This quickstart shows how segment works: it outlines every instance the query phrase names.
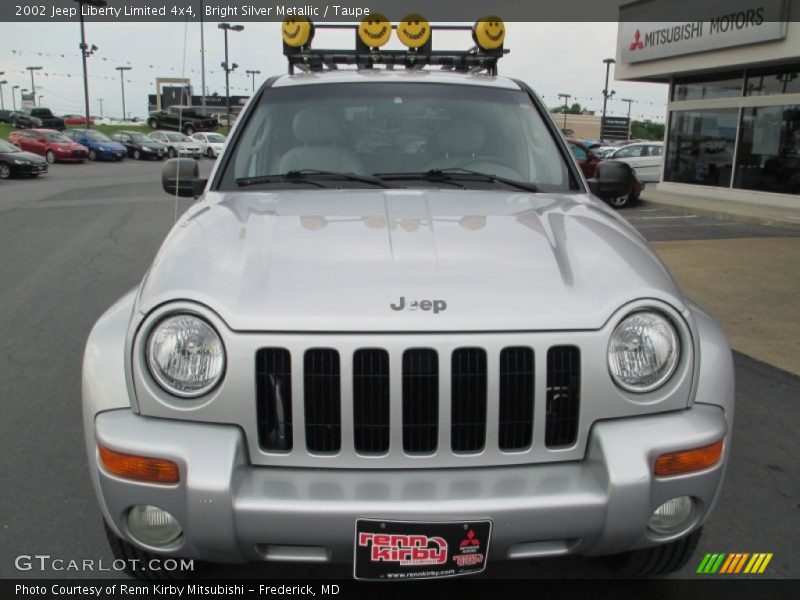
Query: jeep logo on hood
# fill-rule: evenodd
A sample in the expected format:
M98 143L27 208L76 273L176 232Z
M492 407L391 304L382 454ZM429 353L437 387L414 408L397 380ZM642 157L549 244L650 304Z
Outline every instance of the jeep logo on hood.
M432 310L435 315L447 309L447 303L443 300L430 300L426 299L420 300L411 300L407 302L405 297L401 297L397 303L390 303L390 308L395 311L404 311L402 310L413 311L419 310L426 311L430 311Z

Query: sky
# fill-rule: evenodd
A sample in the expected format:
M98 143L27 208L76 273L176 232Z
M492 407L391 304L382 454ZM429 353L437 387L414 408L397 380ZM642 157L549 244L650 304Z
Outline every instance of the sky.
M91 109L93 115L101 115L100 98L104 116L121 117L122 107L119 66L131 66L125 77L126 108L129 116L145 117L147 113L147 95L155 92L155 77L188 77L198 95L201 88L200 24L167 22L135 23L90 23L86 24L87 43L100 48L88 60ZM551 107L560 104L558 93L569 94L584 107L601 112L605 72L603 58L615 56L617 22L595 23L507 23L505 48L512 50L499 64L500 75L518 78L528 83ZM9 84L2 86L5 108L12 108L11 87L15 85L30 89L31 81L27 66L43 66L35 75L36 94L44 97L42 103L58 114L83 113L82 69L79 49L80 31L78 23L2 23L0 27L0 68ZM259 70L256 86L269 75L286 73L278 22L246 23L244 31L229 34L230 61L241 65L231 76L231 95L250 95L251 79L244 70ZM631 117L664 121L668 89L666 84L615 82L612 77L609 87L617 92L609 102L608 114L626 116L628 107L620 98L632 98ZM209 92L224 95L224 38L216 23L205 23L206 85ZM318 30L313 47L353 48L353 34L348 31ZM473 45L469 32L439 31L434 36L434 49L465 49ZM400 47L394 38L389 47Z

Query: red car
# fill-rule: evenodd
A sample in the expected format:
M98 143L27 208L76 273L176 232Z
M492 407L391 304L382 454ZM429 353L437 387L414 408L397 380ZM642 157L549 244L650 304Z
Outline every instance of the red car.
M65 115L63 118L66 125L76 125L85 126L86 120L86 116L76 115ZM94 125L94 119L90 117L89 121L90 125Z
M12 132L9 136L9 142L23 150L44 156L50 164L57 162L87 162L90 153L86 147L71 140L58 131L46 129L29 129L21 131Z
M591 179L596 176L597 166L603 161L583 144L575 139L568 138L567 142L583 174L586 179ZM622 208L634 203L639 197L643 188L642 184L637 179L629 195L611 200L606 200L608 204L615 208Z

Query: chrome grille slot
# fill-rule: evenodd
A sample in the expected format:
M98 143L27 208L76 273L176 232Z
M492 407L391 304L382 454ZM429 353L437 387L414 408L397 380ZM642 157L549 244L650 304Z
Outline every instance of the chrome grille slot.
M579 415L580 387L580 353L577 347L571 346L556 346L548 349L547 367L546 418L545 443L548 448L573 445L577 438Z
M306 447L310 453L337 453L341 447L341 398L339 353L332 349L315 348L306 351L304 357L304 394Z
M485 349L477 348L458 348L452 353L451 374L451 447L453 451L462 453L477 452L484 448L486 433L487 389L487 362Z
M382 349L359 349L353 355L353 400L354 446L356 452L364 454L383 454L389 450L390 432L390 392L389 355L387 351Z
M436 451L438 443L438 357L435 350L425 348L407 349L403 355L402 393L403 425L403 449L410 454L430 454Z
M532 348L522 347L509 347L502 350L500 356L499 422L498 445L501 450L522 450L530 447L532 442L534 395L534 354Z
M256 383L258 434L260 447L268 451L289 452L293 444L292 415L291 362L289 350L280 348L263 348L256 353Z

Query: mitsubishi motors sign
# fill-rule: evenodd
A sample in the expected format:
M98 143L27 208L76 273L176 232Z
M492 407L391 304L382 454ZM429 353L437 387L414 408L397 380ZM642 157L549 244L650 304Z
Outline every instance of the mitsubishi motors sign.
M785 0L726 0L722 2L697 3L698 20L690 22L677 22L657 20L675 12L676 6L692 0L674 0L670 2L657 4L654 0L644 0L621 7L620 11L619 56L622 63L634 63L719 49L780 40L786 37L789 2ZM672 10L664 9L664 4L668 4Z

